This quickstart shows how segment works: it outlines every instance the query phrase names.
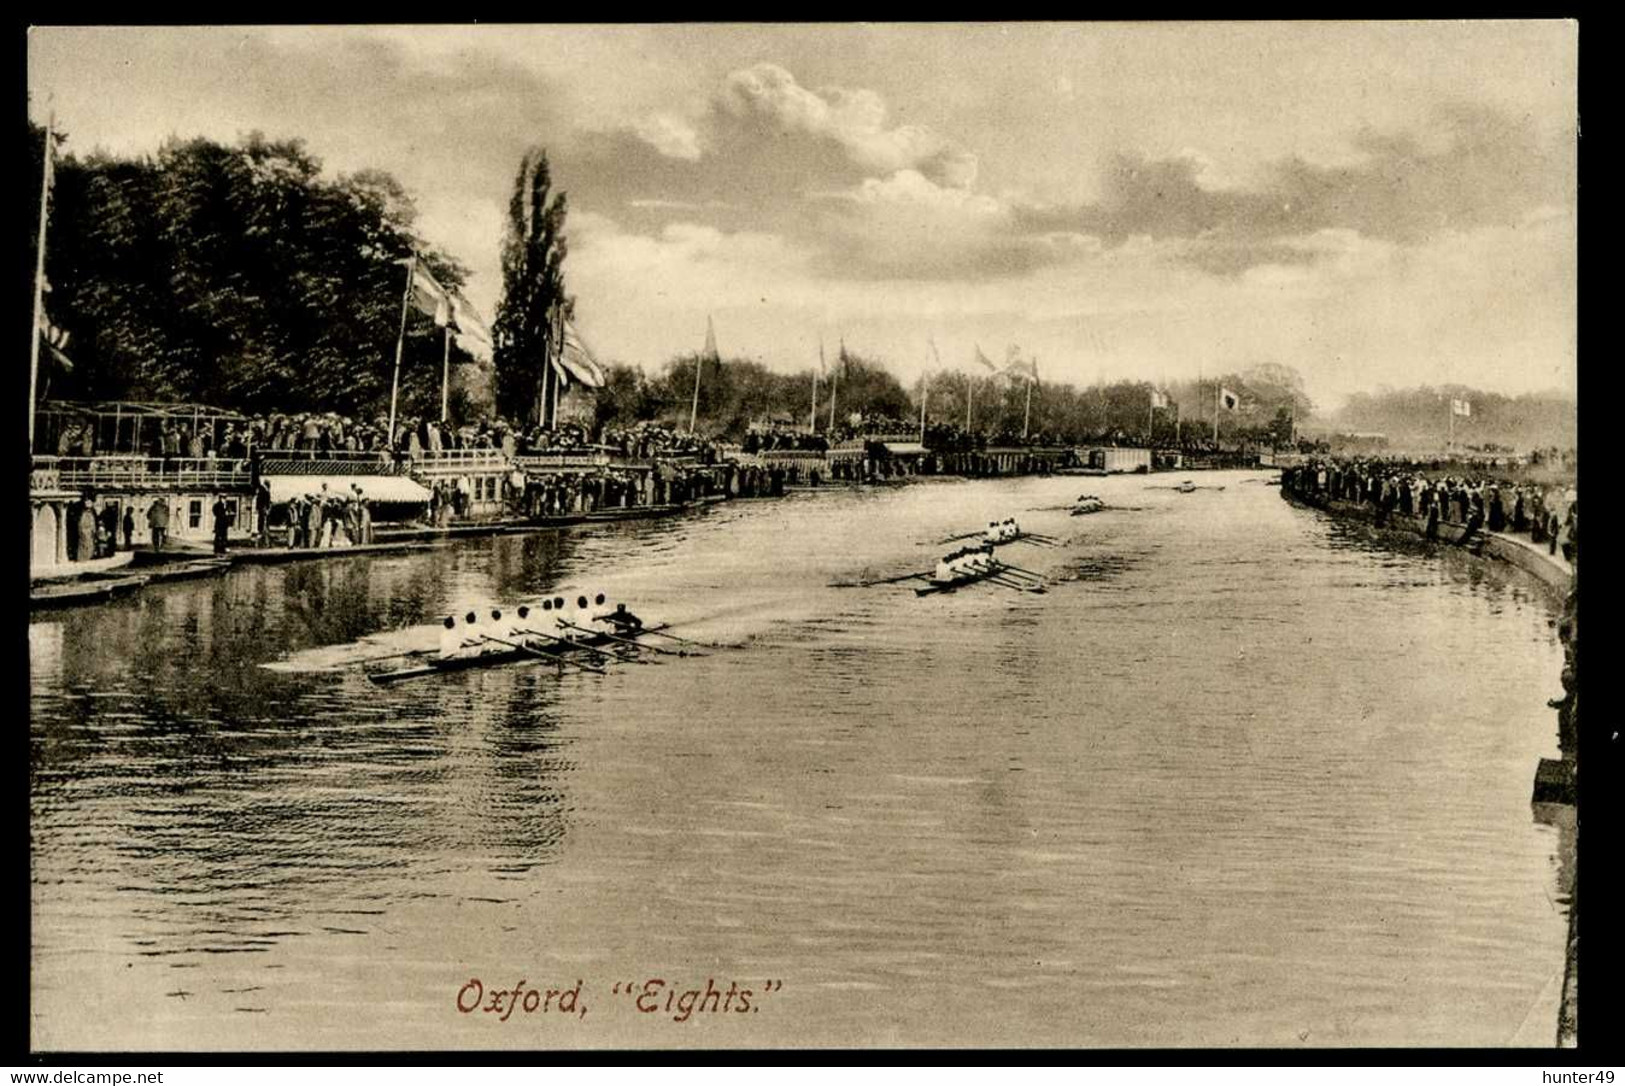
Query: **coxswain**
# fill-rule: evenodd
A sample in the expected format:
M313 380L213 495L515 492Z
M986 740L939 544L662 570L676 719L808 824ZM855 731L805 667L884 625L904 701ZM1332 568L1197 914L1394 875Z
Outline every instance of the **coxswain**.
M446 616L439 637L439 646L438 657L443 660L459 656L463 648L463 634L459 630L454 616Z
M608 620L624 632L639 631L643 629L644 624L641 618L628 610L625 603L617 603L615 612L609 616Z

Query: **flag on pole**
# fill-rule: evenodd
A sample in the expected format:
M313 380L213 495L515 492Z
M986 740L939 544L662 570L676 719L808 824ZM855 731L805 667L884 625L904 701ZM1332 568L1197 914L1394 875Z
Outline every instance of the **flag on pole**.
M74 366L65 353L68 343L70 333L54 325L42 309L39 315L39 333L52 358L64 371L71 372Z
M586 346L575 326L567 320L564 324L560 358L563 367L582 385L592 388L602 388L606 381L605 371Z
M979 345L975 345L975 360L992 373L996 374L999 372L998 368L980 349Z
M1219 395L1219 401L1221 406L1228 411L1235 411L1238 407L1240 401L1238 395L1226 388L1221 387Z
M468 353L488 356L493 344L493 339L489 328L483 318L468 300L460 292L452 291L450 298L450 312L451 326L457 334L459 343Z
M1036 366L1034 361L1025 362L1012 358L1002 371L1013 378L1029 382L1037 381Z
M1152 389L1151 394L1151 407L1154 409L1166 409L1168 406L1168 398L1165 392L1156 389Z
M409 264L412 269L411 298L413 302L422 313L433 318L437 326L448 327L453 319L453 295L437 281L419 259L402 259L400 263Z
M1467 417L1471 417L1471 404L1469 400L1461 399L1452 399L1452 414L1458 416Z

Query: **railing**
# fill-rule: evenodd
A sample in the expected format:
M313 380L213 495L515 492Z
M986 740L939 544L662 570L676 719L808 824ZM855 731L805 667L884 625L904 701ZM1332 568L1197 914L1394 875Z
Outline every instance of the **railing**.
M524 471L592 470L603 466L623 466L608 454L597 450L580 450L582 451L540 453L519 455L512 460L514 464Z
M54 485L63 489L77 490L111 488L160 489L247 489L252 483L251 465L247 459L193 458L154 458L136 455L94 457L35 457L30 485L38 486L34 479L54 477Z
M486 473L505 472L512 469L514 461L497 448L475 449L444 449L437 451L421 451L407 459L408 470L416 475L446 476L470 473Z
M367 452L342 451L310 454L278 450L273 453L262 454L258 461L259 475L332 475L389 476L401 474L401 467L387 451Z

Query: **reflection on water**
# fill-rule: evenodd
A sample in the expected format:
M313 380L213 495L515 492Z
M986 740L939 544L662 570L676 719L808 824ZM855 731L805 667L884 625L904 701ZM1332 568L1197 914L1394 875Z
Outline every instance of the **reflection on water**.
M1526 797L1535 762L1556 747L1549 697L1561 665L1546 598L1519 574L1450 549L1375 540L1230 475L1226 491L1156 492L1132 477L1087 480L1114 508L1086 518L1026 510L1065 503L1079 481L951 482L723 505L695 518L471 540L403 557L246 568L31 623L35 1044L74 1048L872 1044L1221 1045L1502 1044L1533 1035L1564 944L1563 829L1533 821ZM373 656L432 641L439 615L575 589L606 592L696 638L743 646L591 674L520 665L377 689L354 668L315 670L360 644ZM847 590L829 584L928 567L932 541L1009 514L1067 544L1007 552L1052 580L1042 597L985 586L916 600L906 584ZM675 1022L617 1008L608 986L634 976L785 982L756 1014ZM460 1016L451 997L470 976L584 981L595 1010L569 1027Z

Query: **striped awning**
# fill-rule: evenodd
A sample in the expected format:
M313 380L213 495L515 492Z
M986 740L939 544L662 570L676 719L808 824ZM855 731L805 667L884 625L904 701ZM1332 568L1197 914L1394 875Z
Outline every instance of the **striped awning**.
M263 475L260 481L268 485L272 504L281 504L298 497L320 494L322 486L326 484L328 496L347 497L353 494L352 486L359 486L363 498L368 501L390 503L427 503L431 497L430 491L412 479L402 476L300 475Z

